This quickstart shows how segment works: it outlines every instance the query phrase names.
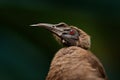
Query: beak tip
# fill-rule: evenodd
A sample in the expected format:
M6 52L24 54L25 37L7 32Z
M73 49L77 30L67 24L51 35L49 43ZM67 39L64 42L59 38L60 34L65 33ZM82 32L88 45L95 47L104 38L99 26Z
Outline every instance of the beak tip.
M38 26L35 24L31 24L33 25L29 25L32 26Z

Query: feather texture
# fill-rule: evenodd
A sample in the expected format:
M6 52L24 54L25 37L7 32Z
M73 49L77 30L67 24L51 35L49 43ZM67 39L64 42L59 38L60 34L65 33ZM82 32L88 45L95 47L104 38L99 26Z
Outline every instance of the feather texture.
M63 48L58 51L52 61L50 69L47 77L46 80L107 80L107 76L105 75L105 71L102 64L101 63L89 50L86 50L79 47L74 46L70 46L72 47Z

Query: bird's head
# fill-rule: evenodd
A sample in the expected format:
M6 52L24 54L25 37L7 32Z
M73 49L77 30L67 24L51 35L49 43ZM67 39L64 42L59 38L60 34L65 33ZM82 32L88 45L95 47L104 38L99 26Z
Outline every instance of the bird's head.
M60 42L66 46L77 46L85 49L89 49L90 47L90 39L89 35L86 34L83 30L79 29L76 27L67 25L67 24L62 22L58 24L54 24L40 23L31 25L31 26L35 26L42 27L48 30L54 34Z

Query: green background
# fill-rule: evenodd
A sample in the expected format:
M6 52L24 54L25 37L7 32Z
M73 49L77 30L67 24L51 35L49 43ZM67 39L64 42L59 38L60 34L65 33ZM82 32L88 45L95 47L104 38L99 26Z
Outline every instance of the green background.
M61 47L54 39L50 32L44 29L35 27L30 27L29 25L36 23L42 22L49 23L55 23L64 22L70 25L74 25L82 29L90 35L92 44L91 51L100 59L104 66L106 70L109 80L120 80L120 57L120 46L119 48L120 42L120 1L118 0L48 0L14 0L0 0L0 80L44 80L47 74L49 67L51 61L54 55Z

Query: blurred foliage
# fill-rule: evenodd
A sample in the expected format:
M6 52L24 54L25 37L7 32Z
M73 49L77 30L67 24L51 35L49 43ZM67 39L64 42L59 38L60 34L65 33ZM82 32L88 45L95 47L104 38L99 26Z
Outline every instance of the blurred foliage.
M29 25L36 23L42 22L49 23L55 23L64 22L71 25L74 25L82 29L90 35L92 40L92 46L91 50L101 61L105 67L107 73L109 78L109 80L119 80L119 73L120 69L119 58L120 57L119 50L120 38L119 34L120 24L120 1L114 0L89 0L91 1L85 0L60 0L62 1L54 0L49 1L47 0L28 0L30 1L24 0L1 0L0 3L0 65L0 80L44 80L47 74L49 67L51 61L54 55L62 46L57 43L52 36L51 33L46 30L36 27L30 27Z

